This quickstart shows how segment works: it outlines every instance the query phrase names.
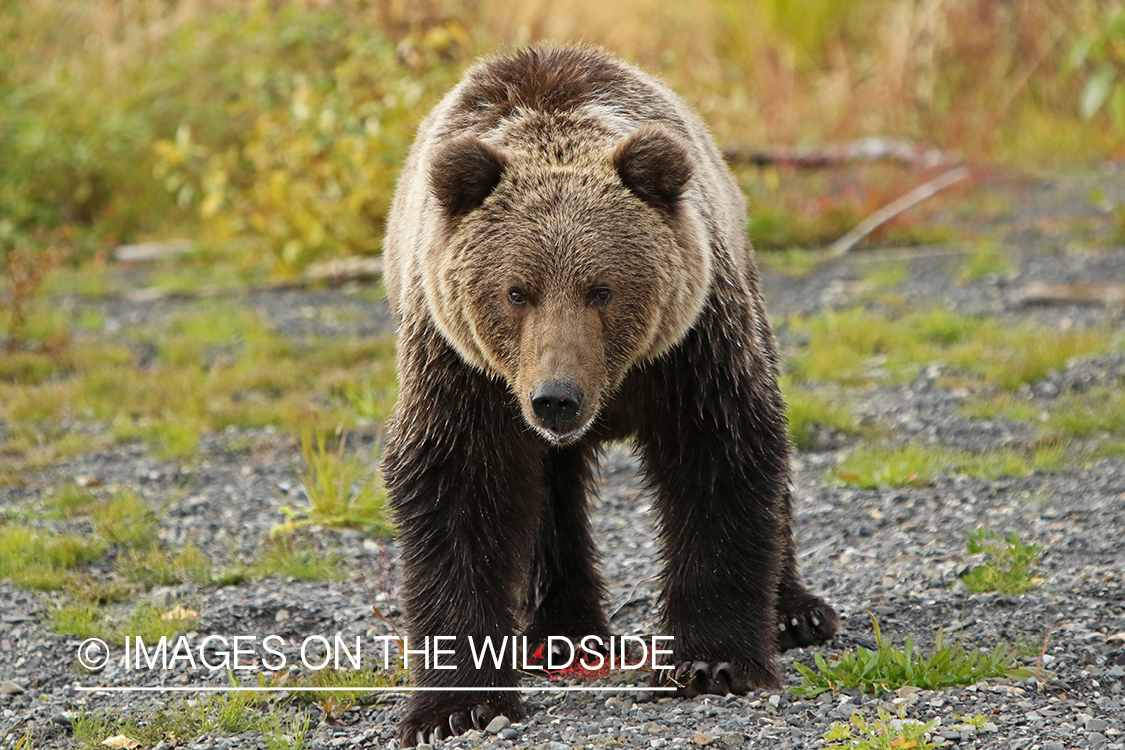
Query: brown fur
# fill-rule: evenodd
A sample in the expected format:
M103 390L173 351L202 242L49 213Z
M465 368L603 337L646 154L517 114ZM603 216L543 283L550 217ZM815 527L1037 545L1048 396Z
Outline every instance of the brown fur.
M400 326L400 397L385 446L385 475L401 531L409 635L504 636L523 631L532 637L609 635L585 498L598 444L632 435L655 494L664 552L663 627L675 640L674 650L683 692L734 692L780 684L772 656L777 649L823 641L835 631L835 613L801 584L793 550L783 403L776 382L776 357L744 228L744 201L702 122L660 83L598 50L537 48L476 65L422 124L396 193L385 246L387 292ZM499 712L517 719L523 710L511 693L415 693L400 731L404 744L456 733ZM515 685L518 677L508 668L475 671L461 642L458 671L414 670L418 685L481 687Z

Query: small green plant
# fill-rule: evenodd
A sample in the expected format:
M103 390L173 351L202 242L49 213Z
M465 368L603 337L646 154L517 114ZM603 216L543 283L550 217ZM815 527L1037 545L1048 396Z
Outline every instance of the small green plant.
M311 431L304 431L301 441L301 454L307 466L301 477L309 502L308 507L296 509L286 507L281 510L288 518L276 531L288 533L308 523L366 529L379 534L389 533L394 529L385 516L386 494L377 483L377 472L358 456L346 454L346 439L341 439L335 450L328 449L325 435L319 434L314 438Z
M972 555L985 554L985 562L961 577L971 591L977 593L995 591L1007 595L1019 595L1039 585L1043 579L1034 574L1044 550L1037 544L1026 545L1020 540L1017 532L1012 532L1007 538L1003 538L981 527L967 537L967 552Z
M945 740L932 738L931 734L941 721L936 719L927 723L905 717L905 709L900 709L898 718L892 718L885 708L879 707L876 718L869 720L857 713L852 715L849 722L834 722L823 736L829 743L824 746L824 750L931 750L946 744Z
M90 517L96 533L107 541L132 549L149 546L156 540L158 531L158 522L155 514L149 506L131 490L126 490L116 494L113 498L99 503L92 507Z
M799 663L793 664L802 676L800 684L790 689L793 694L806 697L815 697L827 691L855 688L871 694L895 690L907 684L930 691L960 685L969 685L984 679L1004 677L1025 678L1034 675L1033 671L1017 667L1017 657L1013 650L1000 644L990 652L977 650L969 651L944 645L942 630L937 631L933 650L926 656L914 652L913 636L907 636L904 647L899 650L883 640L878 622L871 617L877 646L874 651L862 647L844 654L830 666L819 651L814 656L817 671Z
M981 714L969 714L961 715L954 713L953 718L962 724L973 727L979 730L983 728L988 721L988 716Z

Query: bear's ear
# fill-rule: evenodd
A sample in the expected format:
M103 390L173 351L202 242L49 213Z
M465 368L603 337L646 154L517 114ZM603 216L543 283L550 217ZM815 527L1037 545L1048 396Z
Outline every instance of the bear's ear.
M692 173L689 154L681 141L664 127L650 124L641 127L622 142L613 153L612 162L624 185L644 201L660 209L671 210L675 208Z
M480 206L498 184L505 166L505 159L500 153L474 136L463 136L444 145L434 156L430 176L430 184L439 203L449 217L454 218L461 216Z

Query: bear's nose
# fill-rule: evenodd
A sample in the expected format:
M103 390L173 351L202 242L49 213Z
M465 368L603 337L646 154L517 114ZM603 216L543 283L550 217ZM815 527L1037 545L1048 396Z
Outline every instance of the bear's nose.
M582 405L583 393L576 382L564 379L555 379L540 384L531 392L531 402L533 411L543 425L555 431L563 431L569 427L578 414Z

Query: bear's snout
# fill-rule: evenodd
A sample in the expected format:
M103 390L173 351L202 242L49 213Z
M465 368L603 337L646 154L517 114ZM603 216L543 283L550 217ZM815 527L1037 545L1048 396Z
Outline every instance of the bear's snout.
M560 437L572 432L578 427L576 423L581 411L584 395L577 382L567 379L553 379L541 383L534 388L530 395L532 409L540 425Z

